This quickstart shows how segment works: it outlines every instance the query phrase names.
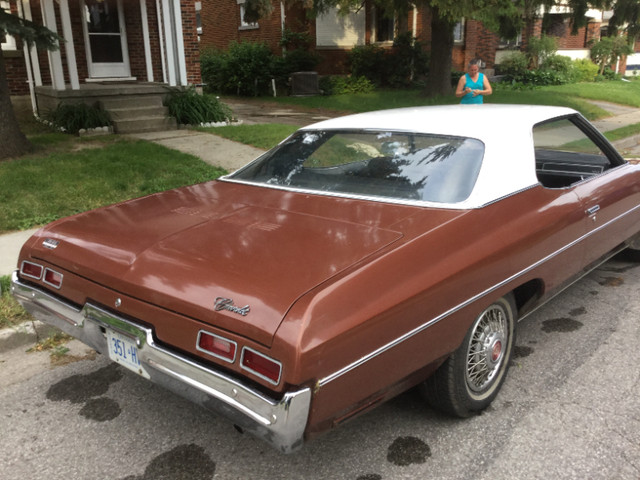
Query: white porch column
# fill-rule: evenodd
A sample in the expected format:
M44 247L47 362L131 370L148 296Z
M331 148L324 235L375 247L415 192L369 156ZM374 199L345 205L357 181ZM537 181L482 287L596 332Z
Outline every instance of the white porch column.
M150 42L149 34L148 17L146 4L146 0L140 0L141 19L142 25L145 56L146 69L147 75L147 81L152 82L154 81L153 69L152 64Z
M70 15L69 10L68 0L60 0L60 11L63 30L63 36L65 40L65 49L67 62L67 66L72 90L80 90L77 66Z
M32 110L34 114L37 114L37 100L35 94L35 89L30 59L29 47L28 47L26 42L23 42L23 51L24 57L30 96L31 101L32 105ZM24 18L24 10L21 2L18 2L18 12L20 17Z
M157 14L158 30L160 50L161 61L163 76L163 83L168 83L167 76L167 71L165 53L164 38L162 28L162 23L163 15L160 3L160 0L156 0L156 10Z
M180 0L173 0L174 13L173 18L174 16L175 40L175 48L179 74L180 85L187 86L186 58L185 57L183 31L181 8L181 4Z
M31 69L33 73L33 80L36 86L42 86L42 80L37 50L34 44L28 50L31 65ZM21 0L18 4L20 15L25 19L31 21L33 20L29 0ZM25 51L25 59L27 59L27 47L25 43L24 49ZM28 66L29 61L25 60Z
M168 82L170 86L177 86L177 72L175 54L175 41L173 31L173 19L172 10L170 6L170 0L162 0L162 11L166 48Z
M64 75L61 57L59 50L54 51L48 51L48 55L53 88L57 90L65 90ZM48 29L56 33L57 33L55 10L54 7L53 0L42 0L41 4L44 24Z

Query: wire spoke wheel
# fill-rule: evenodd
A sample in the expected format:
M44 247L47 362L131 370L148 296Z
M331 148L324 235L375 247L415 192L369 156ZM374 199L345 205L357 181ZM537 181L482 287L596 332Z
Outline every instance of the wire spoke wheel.
M429 404L443 411L459 417L467 417L484 409L493 401L505 380L512 354L516 331L516 307L512 293L497 299L476 317L461 344L439 368L435 373L422 384L421 390Z
M506 312L501 304L493 304L480 316L474 325L466 356L466 379L467 385L472 392L479 393L486 389L491 383L500 369L505 358L505 352L506 342L509 337L509 326Z

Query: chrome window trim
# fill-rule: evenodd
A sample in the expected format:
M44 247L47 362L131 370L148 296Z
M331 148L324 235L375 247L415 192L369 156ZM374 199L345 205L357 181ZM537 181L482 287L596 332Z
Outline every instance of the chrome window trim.
M238 347L237 342L201 329L198 333L196 344L196 349L199 351L221 360L222 360L228 363L234 363L236 359L237 355ZM234 354L232 359L223 356L207 350L200 347L199 343L202 333L217 338L234 345Z
M458 210L466 210L479 208L483 205L470 205L463 202L457 204L397 199L389 197L380 197L334 192L330 192L279 185L272 185L263 183L232 179L225 176L217 180L221 181L260 188L266 188L297 193L308 194L328 197L349 199L410 206Z
M526 274L572 247L580 243L606 227L626 216L640 209L640 204L623 213L581 236L572 242L546 256L520 271L515 273L506 279L490 287L417 327L402 335L337 371L321 379L316 383L316 388L320 388L355 369L376 357L427 329L449 316L470 305L474 302L488 295L520 277Z

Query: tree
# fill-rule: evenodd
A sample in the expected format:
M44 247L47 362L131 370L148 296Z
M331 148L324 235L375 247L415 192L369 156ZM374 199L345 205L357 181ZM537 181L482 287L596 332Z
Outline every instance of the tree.
M557 2L554 0L368 0L381 7L383 11L394 11L400 14L405 14L415 5L430 12L431 16L431 50L427 94L432 96L449 94L452 90L451 81L452 52L454 43L453 34L455 25L463 18L479 20L488 28L506 38L514 38L526 23L530 23L538 14L540 7L547 9ZM585 15L590 8L603 9L613 7L614 14L609 24L617 28L624 25L630 37L640 33L640 9L638 0L565 0L572 12L571 16L574 33L588 21ZM290 3L301 3L307 8L310 15L314 16L336 6L342 14L363 7L366 0L284 0ZM245 21L249 22L256 21L269 15L273 10L272 0L245 0Z
M428 80L426 92L431 96L450 94L452 89L451 81L452 55L454 40L453 34L455 25L463 18L472 18L482 20L489 28L493 28L509 36L514 36L522 21L520 0L371 0L385 12L395 12L400 15L406 15L414 5L429 11L431 16L431 49ZM288 0L289 3L301 2L307 8L310 15L315 16L332 8L338 8L339 12L344 14L364 7L365 0ZM245 0L245 21L252 22L268 16L273 10L272 0Z
M19 128L10 98L4 57L0 51L0 146L0 161L8 158L23 155L32 149L31 145ZM53 50L58 48L59 36L44 27L40 26L11 14L0 8L0 40L4 41L6 34L18 37L30 46L34 44L39 47Z
M632 54L633 50L629 45L626 37L614 36L604 37L593 45L590 52L591 58L600 66L599 74L602 75L606 66L615 64L622 56Z

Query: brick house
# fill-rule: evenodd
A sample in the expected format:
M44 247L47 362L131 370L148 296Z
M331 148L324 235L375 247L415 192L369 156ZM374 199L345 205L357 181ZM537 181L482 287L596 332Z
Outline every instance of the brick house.
M365 7L358 12L342 17L333 11L314 19L308 18L300 7L291 7L278 0L273 0L273 14L251 25L242 20L244 0L222 0L210 1L202 0L200 43L201 49L211 48L226 49L231 41L257 41L266 42L274 53L281 52L280 40L285 29L297 32L308 32L314 41L314 50L322 56L322 63L316 68L320 74L336 74L348 72L348 52L356 45L376 44L390 47L396 34L410 31L427 47L430 40L430 17L427 10L416 8L411 9L406 16L388 18L370 2L365 2ZM590 40L597 40L609 17L601 11L591 10L587 12L588 25L579 29L577 35L572 35L568 7L559 4L546 13L542 11L536 20L525 28L517 40L506 40L485 28L481 22L473 20L463 20L456 27L452 63L454 69L463 71L469 60L480 57L491 70L505 55L526 46L528 38L543 34L555 36L558 40L559 54L577 58L588 58Z
M61 102L101 102L106 110L110 100L116 110L125 106L150 107L144 112L147 117L162 115L162 95L166 94L166 87L201 84L195 1L187 0L1 0L0 5L12 13L55 31L66 40L58 51L49 52L26 48L19 40L8 37L2 47L11 94L15 96L30 96L34 112L53 108ZM125 114L117 112L116 117Z

